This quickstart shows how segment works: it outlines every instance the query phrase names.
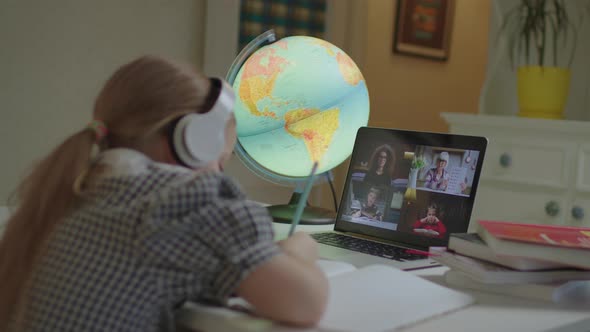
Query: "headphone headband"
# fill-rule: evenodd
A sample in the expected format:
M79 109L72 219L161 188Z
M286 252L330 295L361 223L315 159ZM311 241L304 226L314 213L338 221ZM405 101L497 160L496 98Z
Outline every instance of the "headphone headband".
M210 79L211 85L211 89L209 98L213 99L214 101L213 105L208 109L210 110L202 115L220 112L226 113L228 116L233 113L235 101L235 94L232 87L226 81L219 78L214 77Z

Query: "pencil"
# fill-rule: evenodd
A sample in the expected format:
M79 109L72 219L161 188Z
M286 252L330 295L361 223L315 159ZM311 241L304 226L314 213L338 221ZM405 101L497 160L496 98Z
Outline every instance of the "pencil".
M291 236L295 230L300 221L302 214L307 202L307 199L309 195L314 182L314 178L318 165L317 160L313 165L310 175L309 175L303 191L301 195L297 204L296 209L294 213L290 229L288 235Z

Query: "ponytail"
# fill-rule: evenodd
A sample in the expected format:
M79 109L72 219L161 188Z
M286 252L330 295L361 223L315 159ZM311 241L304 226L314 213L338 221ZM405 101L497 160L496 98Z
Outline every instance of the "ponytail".
M89 166L92 147L95 141L95 133L87 128L69 137L37 165L16 190L18 207L9 219L0 243L0 331L8 330L9 322L18 311L18 304L24 294L26 284L31 276L33 265L42 247L50 234L62 219L78 202L74 188L77 178L86 171Z

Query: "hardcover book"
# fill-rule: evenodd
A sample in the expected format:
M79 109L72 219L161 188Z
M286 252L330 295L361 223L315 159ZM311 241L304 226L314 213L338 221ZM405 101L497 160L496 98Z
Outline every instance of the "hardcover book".
M432 259L455 270L460 271L468 275L473 279L485 283L505 284L530 283L544 283L559 282L575 280L590 280L590 271L575 269L567 269L532 271L520 271L508 268L500 265L470 257L457 254L449 251L444 247L430 247L430 252Z
M510 256L498 255L481 239L477 233L452 233L449 239L448 248L459 254L484 260L515 269L524 271L563 268L567 266L559 262L550 262L518 256Z
M478 234L492 250L496 255L524 257L567 265L590 270L590 249L586 243L588 236L584 228L574 227L539 225L532 225L490 221L480 221L480 227L478 227Z
M451 286L463 289L471 289L480 291L536 300L552 302L560 305L573 306L577 308L590 307L590 281L578 281L543 283L503 284L493 284L480 282L472 278L467 274L457 270L448 270L444 275L446 283Z
M567 247L590 250L590 228L582 227L522 223L503 221L480 220L479 224L486 232L495 237L500 239L527 242L536 243L546 245Z

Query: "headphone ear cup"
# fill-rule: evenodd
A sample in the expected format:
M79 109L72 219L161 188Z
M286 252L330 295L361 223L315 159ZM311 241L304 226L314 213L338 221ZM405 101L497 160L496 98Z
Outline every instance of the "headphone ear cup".
M171 140L172 148L180 163L192 168L197 168L213 161L218 160L225 149L225 132L226 124L233 111L235 96L233 90L229 84L221 79L215 78L211 78L211 88L210 97L213 101L213 105L206 107L209 108L208 112L202 113L193 113L180 117L173 125L171 131Z
M210 112L202 114L189 114L180 118L173 131L173 148L180 161L187 166L192 168L196 168L213 161L218 160L225 148L225 117L220 117Z

